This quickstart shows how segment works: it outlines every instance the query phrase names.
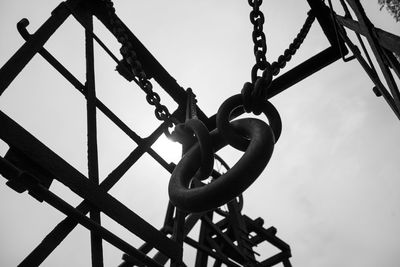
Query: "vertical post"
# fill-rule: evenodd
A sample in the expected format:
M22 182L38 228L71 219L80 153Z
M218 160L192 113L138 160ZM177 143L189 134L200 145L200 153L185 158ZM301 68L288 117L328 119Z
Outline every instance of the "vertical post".
M88 176L91 181L96 184L99 184L98 160L97 139L96 104L95 82L94 67L94 54L93 39L91 33L93 30L93 18L92 14L88 14L85 18L86 22L85 35L86 68L86 88L87 96L86 94L87 104L87 130L88 134L87 138L88 142ZM94 232L91 232L91 249L92 267L103 267L103 254L102 241L101 237ZM95 223L101 224L100 213L96 208L92 208L90 212L90 217Z
M197 250L196 258L195 263L195 267L207 267L208 263L208 255L200 250ZM201 222L199 237L199 244L202 245L209 246L206 244L207 240L207 236L209 235L209 231L208 227L204 221ZM212 222L213 212L209 212L203 215L211 220Z
M236 239L238 245L237 246L240 251L246 258L246 263L250 264L251 262L255 262L255 258L251 243L249 242L248 235L248 231L244 221L239 206L235 198L234 200L228 203L229 214L228 217L230 223L234 238Z

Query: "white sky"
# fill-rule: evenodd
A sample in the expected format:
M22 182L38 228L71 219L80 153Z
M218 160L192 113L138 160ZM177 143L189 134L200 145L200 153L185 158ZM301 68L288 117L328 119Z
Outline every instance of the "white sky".
M400 241L399 237L400 209L398 149L400 144L400 124L382 98L376 98L372 91L372 83L356 61L346 62L338 61L272 99L282 118L283 131L270 162L263 174L245 194L245 213L253 218L264 217L266 227L273 225L278 229L278 236L291 246L293 256L291 260L294 266L361 266L370 267L381 266L394 267L400 264ZM117 1L116 12L182 87L192 87L198 98L199 105L209 116L215 113L222 102L231 95L239 93L244 82L248 81L254 61L248 1L187 1L179 0L161 1L150 0L146 1ZM84 98L38 55L0 98L0 108L80 171L86 175L86 119ZM26 194L18 194L9 189L4 181L0 189L0 266L16 266L64 216L48 205L38 203ZM158 228L162 223L167 202L167 186L169 175L148 156L144 156L110 192L114 196ZM159 124L153 114L153 108L146 104L144 94L135 86L127 83L114 72L115 64L96 46L97 93L99 98L139 134L146 136ZM264 1L262 9L266 18L265 30L268 46L267 60L273 61L282 53L300 29L308 9L306 1L285 0L281 1ZM21 18L26 17L32 22L28 29L32 32L48 18L57 1L0 0L0 66L24 43L14 27ZM71 17L50 40L45 46L83 82L85 77L83 40L85 32ZM100 173L102 179L136 146L98 112ZM76 229L42 266L90 266L89 232L81 226ZM285 71L329 46L316 22L303 46ZM376 26L400 36L400 26L384 11L380 12L376 1L362 1ZM137 238L106 218L104 224L133 245L141 244ZM121 252L105 243L105 266L114 266L120 264ZM52 189L75 205L81 200L55 181ZM94 31L117 53L119 46L97 22ZM241 154L227 148L221 153L232 166ZM176 107L170 98L155 88L172 112ZM0 141L0 153L4 154L6 147ZM268 248L260 248L260 252L268 256ZM188 251L187 259L193 259L193 252Z

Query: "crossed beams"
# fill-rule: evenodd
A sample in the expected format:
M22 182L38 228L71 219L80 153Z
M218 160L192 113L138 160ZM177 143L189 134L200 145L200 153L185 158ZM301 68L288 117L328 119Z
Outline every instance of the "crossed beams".
M400 78L400 64L393 54L400 55L400 37L375 27L368 18L359 0L340 0L345 12L345 16L338 15L332 11L332 17L339 26L336 27L338 35L347 45L375 85L373 89L377 96L383 96L386 101L399 120L400 118L400 94L398 86L394 79L390 69ZM361 34L366 38L375 57L386 82L388 89L381 81L360 36ZM345 27L355 32L361 45L366 58L364 58L360 50L350 39L347 35ZM357 21L353 20L352 16L346 3L346 1L357 18Z
M126 253L122 266L164 266L169 259L172 266L182 266L183 242L197 249L195 267L206 267L210 257L215 259L214 266L239 266L243 265L256 266L272 266L281 262L285 266L290 266L290 247L276 236L276 228L264 229L262 219L253 220L242 214L239 206L234 200L228 204L229 213L222 216L221 220L215 221L215 211L198 214L185 214L169 204L164 225L159 231L117 200L107 193L121 178L134 163L146 152L150 155L169 172L173 172L174 164L169 164L150 147L166 129L167 125L163 122L149 137L143 138L135 133L97 98L95 91L93 42L95 41L115 60L121 74L125 71L119 61L93 32L92 19L94 14L109 30L111 26L98 1L69 0L60 4L52 13L49 19L32 35L26 29L28 21L23 19L18 25L18 29L26 41L23 45L0 70L0 96L37 52L43 57L87 99L88 149L88 164L89 176L85 177L15 122L0 111L0 136L10 147L5 157L0 157L0 173L8 180L7 184L16 191L21 193L27 190L37 200L47 202L68 216L54 228L31 254L26 257L20 266L36 266L41 264L46 258L79 223L91 230L92 258L92 266L103 266L101 241L106 240ZM331 46L289 71L281 75L273 81L267 97L270 98L347 54L346 44L366 70L382 95L399 118L400 100L398 89L390 73L389 66L399 75L399 63L393 57L392 52L399 52L399 38L374 27L368 20L358 0L347 0L357 17L358 22L352 20L347 13L345 17L334 14L332 21L330 17L331 11L321 0L308 0ZM85 27L86 55L86 81L84 85L43 47L47 40L71 14ZM96 133L96 109L102 112L138 145L124 161L99 184ZM183 122L187 94L130 31L123 24L127 31L145 71L178 103L178 108L172 115ZM390 92L385 89L372 66L361 55L357 48L348 38L342 26L346 27L367 37L388 84ZM146 242L138 249L133 247L101 226L99 212L103 212ZM84 199L77 207L72 207L48 189L55 178ZM257 253L252 248L263 242L267 242L279 249L280 253L261 261L256 260ZM210 130L215 128L215 116L208 117L198 108L197 114ZM199 237L197 241L187 236L197 223L201 223ZM153 248L158 251L155 257L151 258L147 255ZM85 216L90 211L90 217Z
M26 30L28 20L22 20L18 25L18 29L26 41L22 48L12 57L0 71L2 86L1 93L5 90L8 85L36 53L40 54L84 95L87 99L88 125L88 148L89 180L44 145L11 119L1 112L0 117L1 126L0 137L11 147L5 157L1 159L1 174L10 181L6 183L19 193L26 191L39 200L47 202L69 216L57 225L35 250L22 261L20 266L36 266L41 264L46 258L69 233L79 223L91 230L92 234L92 266L103 266L101 239L106 240L136 259L141 265L154 266L161 266L138 249L134 248L101 226L99 212L101 211L108 215L161 252L164 258L174 263L180 263L182 259L182 248L176 240L167 239L166 232L158 231L111 196L107 192L142 155L147 152L169 171L173 171L173 166L167 163L156 153L150 148L167 126L162 123L149 137L144 139L140 137L127 126L95 96L93 53L93 39L100 42L98 38L93 38L92 25L92 17L76 6L77 1L68 1L57 7L48 21L35 33L31 35ZM48 51L44 49L43 45L51 35L65 20L73 6L77 7L75 14L81 13L80 21L85 25L87 74L85 86L81 83L59 62ZM95 120L97 107L139 145L98 187L98 172L96 130ZM49 190L53 178L57 179L85 200L75 208L71 206ZM173 239L183 239L182 231L174 225ZM173 115L177 118L181 117L179 109ZM90 219L84 215L90 211Z

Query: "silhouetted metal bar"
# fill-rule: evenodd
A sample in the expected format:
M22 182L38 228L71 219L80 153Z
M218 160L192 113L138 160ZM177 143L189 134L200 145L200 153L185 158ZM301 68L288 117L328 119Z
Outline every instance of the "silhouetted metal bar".
M86 65L86 85L87 113L87 121L88 163L88 179L98 186L99 183L98 159L97 138L97 127L96 104L95 79L94 56L93 39L90 33L93 29L93 19L91 14L86 14L85 20L87 25L87 30L85 30L85 43ZM90 235L91 239L91 251L92 267L104 267L103 258L102 238L92 231ZM90 214L90 218L95 222L101 225L100 211L96 208L92 207Z
M227 246L223 248L225 249L233 251L231 252L237 255L240 262L241 263L248 261L244 253L237 247L233 244L233 240L232 240L214 224L213 224L211 220L206 217L202 217L202 222L206 223L206 224L217 236L221 238Z
M283 266L286 267L292 267L292 265L289 260L290 259L285 258L287 259L283 259L282 262Z
M283 74L273 80L269 89L267 93L267 100L281 93L290 87L325 67L331 64L341 58L340 51L334 47L330 47L322 51L305 61ZM216 128L215 123L215 118L216 114L215 114L209 118L209 124L212 129Z
M258 235L260 236L271 244L281 250L289 253L290 255L290 246L276 236L276 228L272 227L268 229L265 229L262 227L263 221L260 217L259 220L254 221L247 216L243 214L243 218L250 232L254 232ZM255 240L251 239L251 241L255 242Z
M222 262L228 266L239 266L228 258L228 257L220 253L217 253L211 250L209 246L204 243L198 242L187 236L187 235L191 230L199 219L204 216L212 216L213 211L206 213L196 213L190 214L187 218L185 222L185 226L184 235L185 237L183 241L194 248L198 249L198 253L203 253L206 260L208 256L213 257L213 258ZM165 231L172 234L173 230L172 223L164 226L160 231ZM208 237L209 229L205 224L202 224L201 228L205 230L208 233L204 233L204 238ZM162 258L160 254L156 254L159 256L158 259ZM207 267L207 259L204 263L206 264ZM195 267L198 267L197 262ZM200 236L202 235L200 229ZM133 266L131 265L125 265L128 266ZM195 261L198 262L198 260Z
M397 75L400 80L400 61L392 54L394 53L390 51L385 49L384 52L385 55L389 65Z
M145 255L100 225L90 219L39 183L37 179L28 173L18 169L2 157L0 157L0 172L5 178L10 180L14 179L18 179L25 185L27 190L34 192L35 195L39 195L45 201L63 213L72 218L91 231L96 233L113 245L141 261L148 266L160 267L161 266ZM27 267L38 266L26 263L18 266Z
M241 252L245 255L247 261L254 263L255 261L255 254L249 242L248 235L247 227L246 226L238 204L235 198L227 204L229 212L228 216L232 232L235 239Z
M105 190L108 191L144 153L147 152L154 157L156 155L155 159L172 173L173 165L167 163L156 153L150 147L158 138L163 132L166 126L162 124L148 137L144 139L136 140L138 142L138 146L115 170L101 183L100 187ZM74 228L77 224L77 222L71 218L66 218L53 229L30 255L24 259L23 263L29 263L24 266L34 266L38 265L46 259L47 257L62 241ZM84 201L76 208L83 213L87 213L89 209L88 201ZM131 135L137 135L126 126L126 128L130 130ZM28 264L33 262L38 264Z
M329 9L320 0L307 0L314 11L325 33L333 46L328 48L279 77L273 81L268 97L269 98L278 94L293 85L339 59L341 56L337 46L337 41L333 27L333 23L330 17ZM160 85L179 105L184 107L186 104L186 92L178 85L176 81L161 65L144 46L124 24L122 24L127 32L139 59L142 64L145 71L157 81ZM111 26L108 20L108 16L100 6L95 4L94 8L96 17L111 31ZM197 109L197 113L200 119L206 123L207 127L211 130L215 128L215 120L212 118L208 119L200 109ZM343 47L343 51L348 51L342 43Z
M364 10L362 6L358 0L346 0L349 4L357 17L360 26L365 32L365 36L367 39L379 65L390 91L397 109L400 110L400 93L395 81L394 80L392 75L382 56L383 52L382 51L379 43L374 36L374 27L372 23L371 23L366 15Z
M31 39L29 42L25 42L21 47L5 64L0 70L0 96L15 78L22 70L38 51L40 50L50 37L68 17L70 13L64 2L63 2L53 10L52 14L48 20L33 34ZM74 3L79 1L70 1Z
M287 258L291 256L286 252L281 252L263 261L256 266L264 267L268 267L273 266L277 264L285 261L286 263L287 264L288 262ZM289 265L285 265L284 265L285 267Z
M285 73L273 80L269 91L267 95L268 99L282 92L297 83L306 78L325 67L331 64L341 58L341 55L336 47L330 47L322 51Z
M201 243L197 242L191 238L189 237L185 237L185 243L186 243L199 251L197 252L203 254L207 257L212 257L222 262L228 266L236 267L240 267L242 265L239 265L229 259L229 258L222 254L215 252L214 251L210 249L210 247ZM196 262L195 267L198 267L203 266L207 267L207 265L197 265L201 263L199 262L198 262L196 257Z
M369 64L366 62L357 46L355 46L351 40L349 38L344 30L340 29L339 28L339 33L349 48L356 57L356 58L371 80L373 82L388 104L399 120L400 118L400 111L393 99L392 95L388 92L386 88L382 83L380 79L375 70L371 68Z
M168 234L173 234L174 222L174 212L176 208L169 202L163 226L159 231ZM183 237L186 237L196 224L201 218L206 213L191 213L185 218L183 233ZM164 264L168 261L168 257L158 252L153 259L159 263ZM123 256L124 262L119 266L122 267L134 266L132 259L128 255L124 254ZM146 254L150 252L154 248L149 244L145 242L138 250Z
M313 13L316 17L323 31L331 45L337 49L338 49L339 45L342 46L343 52L346 52L347 50L342 42L336 38L335 28L334 23L331 18L330 11L330 9L326 6L324 2L320 0L307 0L308 3L311 8Z
M400 54L400 37L393 34L389 32L383 30L379 28L374 28L375 31L377 35L377 40L380 45L390 51L393 52ZM360 34L365 36L367 33L366 28L361 27L359 23L349 18L346 18L342 16L336 14L336 18L340 24Z
M198 249L196 256L195 267L207 267L208 257L209 253L205 253L208 252L201 249ZM207 247L206 244L206 239L208 235L209 231L209 230L205 223L201 223L200 228L198 245L201 247ZM203 216L207 216L211 221L213 216L213 212L209 212ZM185 242L188 242L188 237L187 239L186 237ZM193 244L189 243L187 244L189 244L193 246Z
M29 266L37 266L41 264L54 250L76 226L79 223L71 217L67 217L56 226L42 241L23 261L20 265ZM139 143L138 147L108 175L100 185L100 188L105 191L109 191L129 169L150 147L158 138L163 132L163 130L166 126L162 124L147 138ZM91 206L86 199L75 208L85 215L89 210Z
M179 106L185 107L186 103L186 92L168 72L164 68L154 57L147 49L137 38L125 24L121 20L121 26L129 36L129 41L133 44L133 49L136 53L137 57L141 63L144 70L148 76L154 78L157 82L172 98ZM93 9L94 14L104 25L113 35L112 27L109 20L109 16L101 6L95 3L94 2L91 6ZM208 117L204 113L204 112L197 107L197 114L200 119L205 122L207 127L211 129L208 124Z
M46 170L53 174L55 178L68 187L74 192L91 203L117 222L142 239L150 243L156 248L168 256L172 259L179 259L181 256L181 248L173 241L169 239L135 213L129 209L105 191L91 182L83 175L35 138L29 133L0 111L0 121L2 126L0 129L0 138L12 147L16 148L40 166L45 166Z
M44 48L42 48L37 52L50 64L65 78L80 92L86 97L86 89L84 85L70 72L50 53ZM137 144L144 140L132 130L117 116L104 104L100 100L96 98L96 107L117 126L126 134ZM172 172L174 167L168 163L161 157L150 147L149 147L147 152L161 165L170 172ZM26 31L26 26L30 23L25 19L20 21L17 25L19 31L25 40L28 41L31 35ZM172 115L179 120L183 120L183 111L178 108Z
M185 212L182 211L177 208L175 210L175 217L174 221L172 238L182 249L182 254L183 252L183 242L185 234L184 232L185 216ZM180 260L171 260L171 267L177 267L181 266L182 261L182 257Z

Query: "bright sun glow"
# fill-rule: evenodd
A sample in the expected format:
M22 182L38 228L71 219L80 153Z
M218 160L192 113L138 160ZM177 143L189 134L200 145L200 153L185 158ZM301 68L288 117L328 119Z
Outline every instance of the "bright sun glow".
M168 139L165 135L161 135L159 139L156 141L152 147L159 155L165 159L168 163L173 162L178 163L181 157L181 144L177 142L174 142Z

